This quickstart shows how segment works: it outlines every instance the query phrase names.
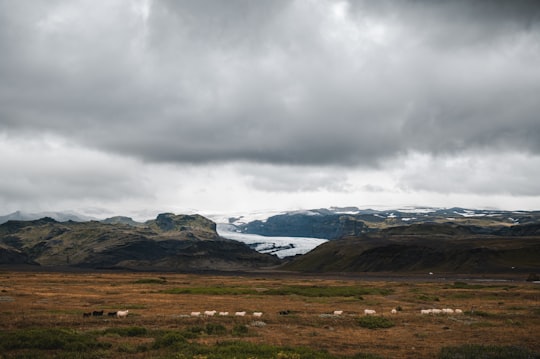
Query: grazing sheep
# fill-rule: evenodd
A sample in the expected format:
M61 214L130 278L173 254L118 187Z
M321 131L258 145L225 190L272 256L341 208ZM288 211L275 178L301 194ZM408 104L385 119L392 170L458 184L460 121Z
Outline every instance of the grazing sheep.
M448 314L453 314L454 312L454 310L450 308L443 308L442 311L443 313Z
M124 318L128 316L129 310L124 310L126 311L117 311L116 314L117 318Z
M205 311L204 314L206 316L213 316L218 312L214 310L210 311Z
M455 309L455 314L463 314L463 311L460 309Z
M240 312L235 312L235 316L242 316L242 317L246 315L246 312L244 311L238 311Z
M83 313L83 317L88 317L92 316L92 312L87 312L89 313Z
M341 310L336 310L333 312L333 316L334 315L338 316L343 314L343 311Z
M260 312L253 312L253 316L256 317L260 317L258 318L262 317L262 314L264 313Z
M395 308L391 310L391 314L397 314L397 310Z
M201 314L201 312L192 312L191 311L190 316L195 317L199 317Z
M365 315L375 315L376 313L376 311L374 310L369 309L365 309L364 312Z
M229 312L219 312L219 314L218 312L219 316L228 316L229 314Z
M432 313L432 309L421 309L420 313L423 315L431 314Z
M288 315L292 312L289 310L282 310L284 311L281 311L280 310L279 315Z
M432 309L432 313L435 314L441 314L442 312L442 310L440 309Z
M92 314L94 316L103 316L104 311L102 310L100 311L93 311Z

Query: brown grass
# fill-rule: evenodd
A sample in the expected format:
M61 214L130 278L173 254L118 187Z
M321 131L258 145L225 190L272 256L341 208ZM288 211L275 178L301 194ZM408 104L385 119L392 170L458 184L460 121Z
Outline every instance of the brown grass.
M0 272L0 330L36 327L40 328L55 327L71 328L82 331L134 326L144 327L148 329L184 329L209 323L220 324L230 329L239 324L250 325L255 319L267 323L262 327L250 326L250 335L239 338L232 338L230 333L223 336L202 336L197 339L200 343L211 344L228 338L284 346L306 346L341 355L353 355L359 352L378 354L386 358L435 358L442 347L467 344L504 345L520 345L540 353L540 285L526 282L485 282L454 285L454 281L419 282L414 280L390 281L375 280L365 281L355 278L337 279L285 276L270 277L140 273L58 273L10 272ZM370 294L360 297L308 297L296 295L266 295L265 290L286 286L356 286L392 289L391 295ZM255 294L235 295L166 294L163 290L190 287L245 287L257 290ZM356 321L366 308L375 309L379 315L391 318L395 324L393 328L372 330L360 327ZM243 318L233 316L205 318L184 317L194 311L204 310L262 312L264 317L257 319L249 315ZM463 308L465 315L421 316L420 308ZM148 338L111 337L103 340L128 344L148 342ZM130 315L124 319L106 317L107 311L130 309ZM83 318L83 312L105 310L105 317ZM338 317L327 316L335 310L343 310L344 314ZM390 310L397 307L403 308L397 315L390 314ZM290 315L278 315L282 310L291 310Z

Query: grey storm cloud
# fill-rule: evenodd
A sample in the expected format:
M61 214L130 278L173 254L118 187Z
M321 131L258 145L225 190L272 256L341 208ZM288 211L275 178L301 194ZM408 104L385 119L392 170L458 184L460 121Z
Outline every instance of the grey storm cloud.
M376 165L384 159L413 151L435 154L486 149L540 153L540 101L540 5L535 1L291 1L106 1L0 1L0 132L13 136L31 133L51 133L87 147L157 162L197 163L243 161L277 164L353 164Z

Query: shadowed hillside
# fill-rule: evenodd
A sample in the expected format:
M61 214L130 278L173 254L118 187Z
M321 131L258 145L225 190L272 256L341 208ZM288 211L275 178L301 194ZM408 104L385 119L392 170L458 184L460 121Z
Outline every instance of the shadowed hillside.
M285 269L314 272L351 272L374 271L429 271L462 273L533 272L540 270L540 225L515 226L501 229L498 234L482 234L481 228L450 224L416 224L409 226L395 227L355 237L347 237L325 243L303 256L296 257L284 266Z
M8 221L0 226L0 264L35 264L43 266L65 266L89 268L121 268L141 270L237 270L278 264L279 260L275 257L258 253L242 243L221 238L217 235L215 223L199 215L177 215L166 213L160 215L154 220L135 226L116 222L111 224L94 221L86 222L58 222L50 218L44 218L32 221Z

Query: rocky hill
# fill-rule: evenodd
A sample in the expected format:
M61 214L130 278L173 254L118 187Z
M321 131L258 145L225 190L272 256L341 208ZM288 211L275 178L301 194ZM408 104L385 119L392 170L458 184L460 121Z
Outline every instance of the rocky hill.
M284 269L313 272L358 272L381 271L419 272L487 273L508 272L540 272L540 225L518 225L487 233L477 226L467 226L452 224L433 224L429 223L390 228L357 236L351 236L324 243L305 255L296 257L284 266Z
M236 270L276 265L281 262L276 257L258 253L242 243L221 238L217 235L215 223L199 215L177 215L170 213L165 213L152 220L140 225L124 224L117 221L113 223L104 223L96 221L82 222L59 222L51 218L44 218L32 221L8 221L0 226L0 264L30 264L44 266L53 266L93 268L120 268L140 270Z
M413 208L398 210L385 210L359 209L355 207L338 208L334 207L327 209L315 209L303 211L293 211L271 216L266 219L247 222L233 221L239 232L269 236L283 236L312 237L328 239L336 239L348 236L357 236L367 233L375 232L392 227L402 227L406 225L419 225L442 223L466 226L474 226L485 234L495 232L514 225L536 224L540 223L540 211L509 211L487 210L475 210L460 208Z

